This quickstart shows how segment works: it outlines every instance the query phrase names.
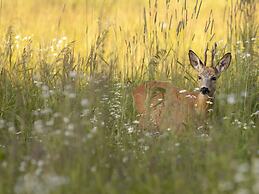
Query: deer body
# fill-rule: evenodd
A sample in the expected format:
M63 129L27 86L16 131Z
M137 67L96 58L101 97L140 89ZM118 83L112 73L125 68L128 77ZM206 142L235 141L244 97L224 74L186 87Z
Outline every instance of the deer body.
M183 127L189 120L195 117L206 117L208 110L212 105L212 101L213 99L208 96L202 95L198 92L188 92L175 87L169 82L164 82L150 81L139 86L134 89L133 94L137 111L141 115L140 124L142 128L174 128L179 129ZM164 93L160 92L160 93L156 91L161 89L163 89Z
M231 59L230 53L227 53L220 61L216 67L206 67L206 63L203 64L201 61L193 51L189 51L189 56L191 64L199 73L198 77L200 90L199 92L189 92L179 89L168 82L150 81L136 87L133 91L133 96L137 112L140 114L140 126L143 128L169 129L174 129L178 130L184 128L187 123L200 123L205 120L206 117L213 104L215 89L215 83L221 72L229 66Z

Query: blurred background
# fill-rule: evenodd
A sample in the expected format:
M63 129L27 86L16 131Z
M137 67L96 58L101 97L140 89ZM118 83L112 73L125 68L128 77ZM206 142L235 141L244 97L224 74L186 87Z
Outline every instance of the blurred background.
M90 0L0 0L0 194L102 193L119 194L168 193L203 194L259 194L259 130L258 126L259 106L258 74L259 48L258 26L259 22L258 0ZM189 48L193 50L204 60L204 51L208 48L208 64L211 63L211 47L217 45L216 58L217 62L227 51L232 53L232 61L230 66L218 80L215 102L208 120L200 126L187 122L186 129L182 135L176 135L173 131L165 130L159 133L138 128L139 116L135 110L131 89L148 80L158 80L167 81L181 89L192 91L197 87L197 75L191 67L187 56Z

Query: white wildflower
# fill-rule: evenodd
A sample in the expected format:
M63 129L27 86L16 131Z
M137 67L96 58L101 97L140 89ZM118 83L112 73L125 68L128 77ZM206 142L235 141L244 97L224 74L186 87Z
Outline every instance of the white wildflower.
M46 126L53 126L54 124L54 119L52 117L50 120L46 121Z
M168 26L166 22L162 22L162 25L161 26L164 31L167 27Z
M67 184L68 180L66 177L58 176L54 174L50 174L37 175L34 173L28 173L24 175L19 177L14 187L14 191L16 194L27 193L47 194L52 193L57 188L65 184Z
M82 99L81 102L81 106L84 107L88 106L89 102L89 100L85 98L86 99Z
M96 166L92 166L90 170L92 173L96 172L97 169Z
M233 189L234 187L233 183L232 183L228 181L221 181L218 186L220 191L229 191Z
M26 166L27 166L25 161L23 161L20 163L19 170L20 172L24 172L26 170Z
M5 124L5 121L2 119L0 119L0 129L4 128Z
M240 182L244 182L246 179L245 175L243 173L237 172L234 177L235 182L240 183Z
M227 97L227 102L230 104L235 104L236 102L236 98L234 94L229 94Z
M147 145L142 148L144 148L144 152L145 151L149 150L149 146Z
M187 92L187 90L180 90L179 92L180 94L183 93Z
M77 72L75 71L70 71L69 73L69 77L72 78L76 78L77 74Z
M126 157L123 157L122 162L125 163L128 161L128 157L124 156Z
M180 146L180 143L176 142L178 143L175 143L175 146L178 147Z
M240 165L239 165L237 169L237 171L241 173L245 173L249 171L249 167L250 167L248 163L244 163Z
M128 132L129 133L133 133L134 129L131 125L130 127L127 128Z
M15 38L17 40L18 40L22 37L20 35L16 35Z
M68 117L64 117L63 119L64 123L67 123L65 124L69 123L70 119Z
M42 120L36 120L34 123L34 127L35 131L39 133L43 133L44 131L44 126Z
M259 110L258 110L250 115L252 116L250 117L254 117L259 115Z
M97 127L96 126L92 128L91 133L93 134L97 133Z
M67 129L71 131L74 130L74 124L70 123L69 125L68 123Z
M137 120L135 120L131 123L135 124L139 124L139 121Z

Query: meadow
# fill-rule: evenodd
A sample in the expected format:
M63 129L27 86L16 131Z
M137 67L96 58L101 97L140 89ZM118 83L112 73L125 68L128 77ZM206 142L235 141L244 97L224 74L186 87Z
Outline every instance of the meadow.
M172 193L181 194L259 194L259 103L258 72L259 62L259 38L258 34L259 16L257 8L259 4L257 0L127 0L0 0L0 190L0 194L77 194L98 193L113 194ZM230 67L218 80L216 98L212 113L207 122L209 133L204 133L203 126L190 126L180 135L166 130L160 133L156 133L138 128L138 115L135 109L132 97L132 90L135 86L148 80L160 80L172 82L176 86L183 89L193 90L197 85L197 75L189 63L188 56L189 49L193 50L203 58L205 49L210 49L215 43L219 46L216 55L217 61L225 52L231 52L233 57Z

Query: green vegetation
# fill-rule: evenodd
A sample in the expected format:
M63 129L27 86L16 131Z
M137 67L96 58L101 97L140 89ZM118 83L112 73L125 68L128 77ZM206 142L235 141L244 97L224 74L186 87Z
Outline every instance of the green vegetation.
M258 126L259 108L258 72L259 56L258 19L255 0L242 0L229 3L225 1L216 1L214 7L205 10L204 6L213 5L211 1L205 2L199 1L189 4L185 1L168 0L159 2L155 0L128 3L130 8L136 7L131 16L125 1L114 1L114 6L108 1L102 6L101 1L77 1L47 0L45 6L39 1L28 1L24 8L19 0L12 4L1 0L1 21L0 71L0 194L50 194L92 193L129 194L155 193L214 194L255 194L259 193L259 130ZM180 136L171 131L156 133L138 128L138 118L133 103L131 93L134 86L148 79L167 80L180 88L191 90L196 86L196 75L192 70L187 59L188 48L196 49L201 54L207 46L211 48L215 41L218 45L218 59L225 52L231 51L233 58L231 66L221 77L218 84L215 104L212 116L208 119L209 134L202 134L202 127L190 127ZM41 29L38 23L33 27L34 21L41 21L42 16L37 19L36 13L47 7L53 15L59 5L64 8L61 16L59 11L56 15L59 26L51 23L52 15L46 15L46 21ZM18 15L30 10L24 16L28 21L24 28L11 22L11 13L6 12L13 6L19 7ZM102 14L109 14L108 9L118 13L118 27L116 21L116 13L111 19L114 24L104 27L106 19ZM86 14L86 26L77 26L84 17L75 16L75 23L71 23L73 14L77 15L77 11L80 16ZM75 37L71 38L75 26L87 33L75 32ZM88 15L91 6L98 12ZM56 29L58 38L53 39ZM196 27L202 25L201 32ZM35 35L22 35L28 32ZM95 25L91 30L90 23ZM226 12L219 11L223 7ZM127 10L124 15L122 10ZM50 31L48 34L47 23Z

